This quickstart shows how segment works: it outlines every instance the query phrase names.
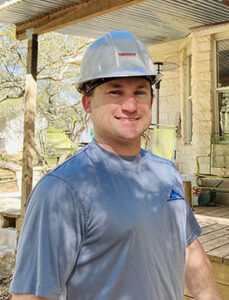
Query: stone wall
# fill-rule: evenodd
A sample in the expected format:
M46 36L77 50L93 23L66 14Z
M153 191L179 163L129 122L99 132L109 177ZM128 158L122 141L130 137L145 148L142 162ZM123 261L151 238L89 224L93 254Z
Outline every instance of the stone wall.
M179 131L176 148L177 152L176 159L176 163L179 170L182 174L194 174L196 171L196 156L206 156L200 159L201 165L201 171L209 172L209 159L207 156L210 152L211 140L211 136L214 132L215 128L214 77L214 45L215 33L220 34L220 29L229 36L229 25L221 27L208 28L194 32L185 39L152 46L149 48L153 61L171 62L179 64L179 68L163 72L160 93L160 123L163 124L175 125L179 127ZM187 126L186 122L187 118L186 104L187 100L187 56L192 54L192 69L191 76L192 98L192 120L193 124L192 131L192 140L191 144L187 144Z
M213 70L213 51L214 41L212 35L208 35L206 36L193 36L191 48L192 56L192 90L193 96L192 100L193 104L193 133L192 152L194 156L203 155L207 155L210 153L211 137L214 131L214 93ZM203 167L202 171L208 172L209 160L207 159L201 163Z

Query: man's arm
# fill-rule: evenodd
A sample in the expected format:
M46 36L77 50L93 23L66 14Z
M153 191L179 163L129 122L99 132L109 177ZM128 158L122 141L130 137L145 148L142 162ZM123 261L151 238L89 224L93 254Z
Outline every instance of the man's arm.
M223 299L218 290L216 281L212 271L211 264L198 239L197 239L187 247L186 256L186 265L185 276L186 286L196 300L223 300Z
M32 294L13 294L12 296L12 300L48 300L48 298L47 298L36 296Z

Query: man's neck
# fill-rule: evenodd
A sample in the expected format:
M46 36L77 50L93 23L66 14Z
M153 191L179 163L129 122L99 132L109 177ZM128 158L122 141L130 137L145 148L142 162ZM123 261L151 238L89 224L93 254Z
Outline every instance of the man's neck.
M114 141L105 141L95 136L95 139L98 144L103 148L106 150L122 156L135 156L139 154L140 153L141 141L140 139L137 141L120 142Z

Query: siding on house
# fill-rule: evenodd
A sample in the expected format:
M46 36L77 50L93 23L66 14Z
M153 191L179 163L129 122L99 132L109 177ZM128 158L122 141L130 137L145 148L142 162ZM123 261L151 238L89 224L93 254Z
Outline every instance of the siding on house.
M14 154L19 152L22 151L23 147L23 117L19 116L10 120L3 119L1 122L0 127L0 143L1 141L0 147L0 151L5 151L9 154Z
M9 154L15 154L21 152L23 149L23 134L24 118L23 116L19 116L10 120L2 119L0 121L0 150L1 152L5 151ZM44 119L37 117L35 127L37 133L41 128L46 128L48 122ZM39 144L38 135L36 134L35 140L36 144Z

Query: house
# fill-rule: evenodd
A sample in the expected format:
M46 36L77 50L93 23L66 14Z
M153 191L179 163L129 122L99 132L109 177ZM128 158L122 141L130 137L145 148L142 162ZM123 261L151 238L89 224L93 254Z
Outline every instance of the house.
M19 152L22 151L23 147L23 116L16 116L18 117L14 117L11 119L7 119L2 117L0 120L0 151L2 152L6 152L9 154L14 154Z
M3 117L0 118L0 152L5 152L8 154L18 154L18 153L23 151L23 133L24 119L23 115L19 115L11 118L7 118ZM35 124L36 132L35 139L35 143L37 148L40 149L38 132L43 129L47 127L47 120L44 118L37 116Z
M31 179L32 167L29 161L30 149L34 139L34 134L32 130L34 122L36 95L35 91L38 35L51 31L58 31L65 34L73 34L90 38L96 38L111 30L128 30L137 37L148 45L153 61L163 63L162 68L163 76L159 96L159 123L170 125L175 125L179 128L176 146L176 163L180 172L187 175L193 175L196 171L196 157L211 154L211 163L208 157L201 158L201 166L206 173L211 165L212 172L224 175L229 173L228 124L229 67L228 63L229 45L229 0L112 0L52 1L12 0L7 2L0 0L0 21L16 24L16 36L19 40L28 39L28 52L27 89L31 92L26 95L25 101L28 105L25 112L27 122L24 128L25 144L25 156L23 170L22 204L21 217L24 216L26 200L31 190ZM223 239L215 245L217 252L212 259L217 259L220 263L216 265L216 276L224 296L228 297L229 292L228 239ZM174 65L178 67L170 70L163 69L166 64ZM210 227L205 219L201 226Z

